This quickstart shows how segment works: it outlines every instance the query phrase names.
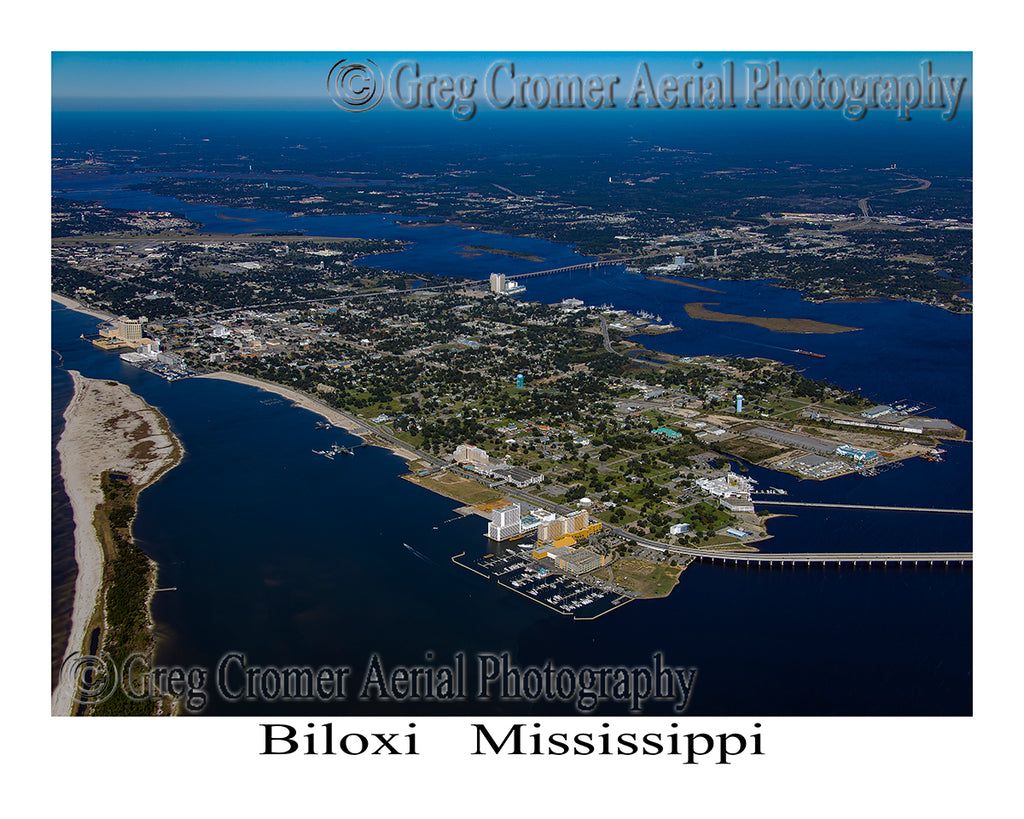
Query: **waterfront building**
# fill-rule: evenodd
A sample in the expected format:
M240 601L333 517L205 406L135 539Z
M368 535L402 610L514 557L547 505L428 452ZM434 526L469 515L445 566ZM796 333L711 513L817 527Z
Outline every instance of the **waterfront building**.
M750 495L751 487L757 482L752 479L743 477L734 473L730 472L725 475L715 478L701 478L697 480L697 486L707 493L717 497L722 497L738 495Z
M521 534L521 511L519 506L514 504L492 510L492 519L488 527L488 537L497 541L502 541Z
M499 294L505 290L505 275L501 273L492 273L490 276L490 290L492 293Z
M118 319L118 334L120 338L127 342L139 345L142 340L142 324L140 320L123 317Z
M734 512L754 512L754 506L748 495L730 496L722 497L719 501L722 507Z
M716 478L701 478L697 480L697 486L708 494L718 498L722 506L733 511L753 512L754 508L750 496L751 488L756 482L749 478L745 478L729 471L726 475Z
M456 449L453 456L455 461L461 463L466 463L475 466L487 466L491 463L488 453L484 450L476 446L465 444L460 444Z
M564 536L567 532L567 522L565 518L557 515L553 520L544 521L539 524L537 532L538 541L553 541Z
M858 462L863 462L875 459L879 456L876 451L870 450L864 450L845 444L835 448L835 454L838 455L852 458Z
M892 412L892 407L887 405L877 405L861 412L862 416L869 419L877 418Z
M557 561L560 568L578 575L588 572L605 565L608 557L596 554L585 548L578 548Z

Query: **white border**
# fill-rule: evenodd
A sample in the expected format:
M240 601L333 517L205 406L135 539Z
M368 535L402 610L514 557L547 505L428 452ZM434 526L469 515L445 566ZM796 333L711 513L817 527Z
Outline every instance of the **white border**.
M1019 307L1015 248L1017 199L1016 45L990 29L1011 28L1008 19L950 3L901 7L886 1L843 5L831 16L819 3L727 5L700 12L689 6L557 9L541 2L499 4L485 14L478 3L419 6L274 6L269 18L251 6L216 6L189 1L147 6L131 3L45 5L7 31L39 32L43 43L30 41L5 55L5 76L14 95L5 118L8 169L15 171L4 198L6 246L14 252L6 276L16 287L8 306L4 342L17 356L12 383L26 384L40 404L14 405L9 393L4 429L28 429L7 467L20 478L8 515L19 521L7 550L15 557L7 577L5 603L13 640L3 684L14 726L9 742L20 760L8 772L12 795L59 801L52 783L71 784L63 791L75 812L143 811L156 817L191 809L205 815L217 812L375 809L388 816L411 810L460 814L471 809L498 816L602 808L613 811L713 809L728 816L750 813L829 816L895 815L963 816L1008 788L1016 699L1016 605L1020 563L1015 522L1002 511L1015 509L1014 486L991 478L1012 475L1013 439L995 440L996 431L1012 435ZM975 50L973 82L976 137L976 475L981 476L976 503L976 666L974 719L763 719L766 756L728 766L683 767L665 760L544 758L495 762L467 756L461 721L420 720L423 748L434 741L451 750L414 760L340 760L336 757L259 758L256 719L79 721L49 718L48 656L49 570L42 447L50 439L43 396L49 394L39 335L42 282L47 281L49 186L49 51L122 49L371 50L423 49L437 50L611 50L746 49ZM700 719L692 724L713 733L749 730L750 720ZM380 731L389 721L369 720Z

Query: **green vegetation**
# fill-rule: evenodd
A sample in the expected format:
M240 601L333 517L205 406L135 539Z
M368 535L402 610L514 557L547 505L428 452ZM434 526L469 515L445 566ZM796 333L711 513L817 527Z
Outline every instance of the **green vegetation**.
M629 591L635 592L642 598L658 598L668 596L677 584L683 568L678 566L653 564L630 558L624 558L616 561L611 567L594 572L593 576L608 580L613 575L616 583Z
M148 558L133 542L130 531L136 508L137 488L124 476L114 477L108 472L100 478L105 500L97 508L94 521L105 551L104 580L105 629L102 638L102 648L121 669L130 655L140 652L147 653L152 650L152 638L149 628L148 596L152 580L153 568ZM90 713L99 716L131 715L152 715L156 704L148 700L139 702L129 699L119 685L109 699L91 707Z

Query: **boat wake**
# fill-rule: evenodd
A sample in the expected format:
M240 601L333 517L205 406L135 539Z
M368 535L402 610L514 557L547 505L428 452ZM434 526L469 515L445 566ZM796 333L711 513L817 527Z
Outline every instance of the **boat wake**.
M415 556L421 560L435 565L437 564L434 561L408 544L403 542L402 545L410 552Z

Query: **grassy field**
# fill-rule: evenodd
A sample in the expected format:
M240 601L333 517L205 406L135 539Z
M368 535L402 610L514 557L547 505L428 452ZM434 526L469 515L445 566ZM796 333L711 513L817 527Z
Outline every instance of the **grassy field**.
M412 475L405 475L405 479L434 492L472 506L490 504L502 499L502 493L488 488L473 480L448 473L435 476L419 477Z
M785 451L784 447L768 443L763 441L744 438L734 438L720 445L720 450L728 454L734 455L754 463L758 463L766 459Z
M626 589L639 593L642 598L656 598L668 596L677 583L682 571L681 567L663 566L628 558L617 561L611 568L616 582ZM594 575L607 577L609 570L604 569Z

